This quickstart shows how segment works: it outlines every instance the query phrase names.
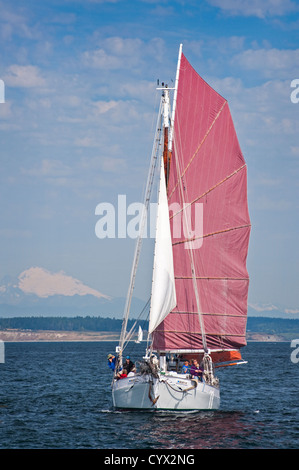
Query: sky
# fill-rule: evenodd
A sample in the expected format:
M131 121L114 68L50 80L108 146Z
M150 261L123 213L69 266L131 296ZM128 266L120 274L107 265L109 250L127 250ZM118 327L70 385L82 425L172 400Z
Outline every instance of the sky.
M94 213L99 203L111 203L117 210L118 196L124 194L128 205L142 200L149 165L159 100L157 79L170 83L175 77L179 45L183 43L183 52L200 75L228 100L241 147L248 166L248 197L252 228L247 265L250 277L249 301L252 306L281 306L290 312L299 312L299 258L298 254L299 212L299 80L299 23L299 2L292 0L158 0L42 0L13 1L0 0L0 74L5 94L0 104L0 277L15 276L35 265L54 272L62 271L110 297L126 297L135 242L131 237L98 239L94 230L99 217ZM141 280L136 287L136 296L146 299L145 285L151 280L151 270L141 268Z

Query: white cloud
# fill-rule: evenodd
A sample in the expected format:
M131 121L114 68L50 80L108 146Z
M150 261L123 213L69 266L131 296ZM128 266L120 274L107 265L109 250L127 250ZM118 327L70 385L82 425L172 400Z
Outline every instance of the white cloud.
M83 55L84 63L89 66L106 70L114 70L122 68L125 69L130 68L139 64L143 47L143 43L139 38L134 39L130 38L124 39L120 37L110 37L101 42L101 47L90 51L85 51Z
M94 103L95 108L96 110L96 114L104 114L113 108L117 106L117 102L113 100L111 101L98 101Z
M231 15L240 16L255 16L260 18L264 18L270 16L281 16L286 15L293 12L298 11L298 5L294 2L290 0L250 0L252 1L244 0L207 0L212 5L220 8L227 13Z
M30 169L23 169L22 172L25 175L36 177L49 177L53 178L67 176L71 174L72 170L67 166L58 160L53 159L43 159L40 166Z
M279 310L277 309L279 308L272 304L253 304L249 303L248 305L253 309L259 312L266 311L272 311Z
M6 74L4 76L4 81L8 86L15 87L23 87L27 88L36 87L41 87L46 84L45 80L41 75L39 68L35 66L29 65L23 66L25 65L19 65L15 64L8 67Z
M14 6L10 10L4 2L0 2L0 9L1 13L0 20L1 27L0 28L0 35L4 40L9 41L12 39L13 35L17 35L24 38L29 39L35 39L39 37L39 34L36 29L29 26L27 18L23 14L14 12Z
M79 147L97 147L98 145L98 144L97 140L93 137L83 136L85 137L75 139L75 145Z
M122 171L127 168L126 161L125 159L119 158L111 158L105 157L100 159L102 171L112 173L118 173Z
M149 65L148 58L153 58L156 62L161 62L165 61L165 48L164 41L159 38L153 38L149 41L143 41L138 38L124 38L116 36L110 37L103 40L95 35L95 42L101 44L97 48L90 50L86 50L83 54L83 65L103 69L103 71L108 70L116 70L120 69L133 71L136 70L140 72L145 66L148 70Z
M299 313L299 309L285 309L284 312L288 314L297 314Z
M102 68L106 70L110 70L117 69L122 67L123 62L122 58L115 56L107 54L103 49L96 49L98 50L86 51L83 56L84 62L88 65L95 68Z
M254 50L252 49L246 50L234 56L231 61L233 63L238 63L240 66L250 70L258 70L261 75L267 77L279 76L288 74L291 80L293 78L293 74L297 72L299 60L299 49L292 50L290 49L277 49L273 48L271 49L260 49Z

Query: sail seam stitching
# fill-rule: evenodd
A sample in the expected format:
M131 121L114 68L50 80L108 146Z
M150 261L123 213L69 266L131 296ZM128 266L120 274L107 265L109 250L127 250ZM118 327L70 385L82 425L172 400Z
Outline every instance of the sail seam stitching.
M235 230L245 228L251 227L251 224L246 224L248 225L237 226L239 227L234 227L218 231L214 232L204 235L187 239L181 240L172 244L174 246L180 244L194 241L203 238L201 239L211 236L220 234Z
M182 178L183 178L189 167L199 151L206 139L212 129L214 125L221 113L227 103L227 101L225 101L216 116L214 120L207 131L199 145L195 151L189 162L185 168L182 173L178 178L178 180ZM169 199L170 199L175 190L178 185L178 182L177 182L172 191L170 195L169 194Z
M201 312L201 315L212 316L219 316L230 317L234 317L242 319L247 320L247 317L243 315L232 314L220 313L205 312ZM189 314L187 315L192 314L196 315L197 313L198 312L186 311L172 311L171 314L184 314L182 315Z
M235 277L204 277L200 276L202 277L196 277L196 279L201 280L249 280L249 277L233 278ZM175 279L182 280L180 279L189 280L193 278L189 276L177 276L179 277L175 277Z
M229 337L246 337L246 335L240 334L222 333L210 332L211 333L206 333L206 335L214 336ZM169 330L163 330L164 333L184 333L201 335L203 334L199 331L187 331ZM157 328L155 331L159 331Z
M206 191L201 195L196 198L188 204L183 208L182 208L174 214L171 215L170 218L171 219L178 215L179 214L188 207L195 203L195 202L199 200L215 189L222 184L232 177L240 171L246 167L246 163L225 178Z

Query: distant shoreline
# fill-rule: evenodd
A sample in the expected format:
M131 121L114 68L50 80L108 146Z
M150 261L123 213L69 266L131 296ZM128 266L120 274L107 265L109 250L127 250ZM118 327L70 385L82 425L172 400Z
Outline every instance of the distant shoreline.
M72 331L40 330L28 330L9 329L5 330L0 330L0 340L7 342L51 342L78 341L119 341L119 333L111 332L102 332L86 331L82 332Z
M69 331L47 330L36 330L14 329L6 329L4 330L0 330L0 340L7 342L54 342L87 341L91 342L108 341L119 341L119 332L109 332L105 331L101 332L89 331ZM263 333L248 332L247 335L247 342L281 342L290 341L289 334L288 336Z

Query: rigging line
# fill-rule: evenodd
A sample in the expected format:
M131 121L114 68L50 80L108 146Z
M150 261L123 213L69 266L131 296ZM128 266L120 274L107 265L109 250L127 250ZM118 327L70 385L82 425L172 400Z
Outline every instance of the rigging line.
M171 219L177 215L188 207L196 202L205 196L212 191L225 182L236 174L244 168L246 167L246 163L225 178L206 191L201 195L196 198L184 207L182 208L174 214L171 215L170 218Z
M179 244L188 243L189 243L196 240L206 238L211 236L220 234L228 232L235 230L251 227L251 224L247 224L245 225L239 226L214 232L204 235L196 237L191 237L193 238L181 240L172 244L174 246Z
M221 113L227 103L227 101L225 101L219 111L215 117L215 118L211 124L205 135L195 151L193 155L190 159L187 165L181 174L180 172L179 174L178 179L179 181L183 177L190 166L192 162L198 153L203 144L208 136L214 125ZM169 199L170 199L176 188L178 184L178 182L174 187L172 191L169 195Z

